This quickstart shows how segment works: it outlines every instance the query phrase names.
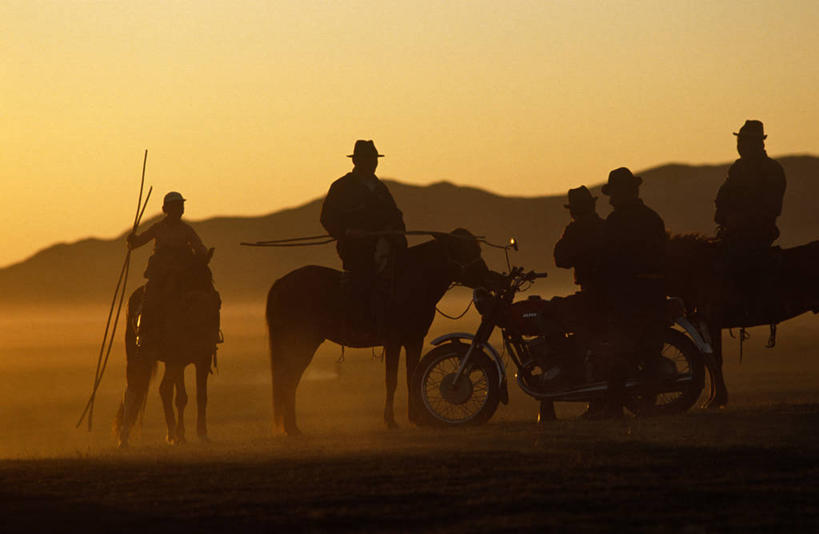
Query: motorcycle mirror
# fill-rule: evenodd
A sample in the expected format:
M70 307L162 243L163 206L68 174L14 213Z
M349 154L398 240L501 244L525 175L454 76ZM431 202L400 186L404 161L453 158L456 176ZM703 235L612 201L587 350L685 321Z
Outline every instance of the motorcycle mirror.
M509 241L509 246L513 248L516 251L518 251L518 245L517 241L513 236Z

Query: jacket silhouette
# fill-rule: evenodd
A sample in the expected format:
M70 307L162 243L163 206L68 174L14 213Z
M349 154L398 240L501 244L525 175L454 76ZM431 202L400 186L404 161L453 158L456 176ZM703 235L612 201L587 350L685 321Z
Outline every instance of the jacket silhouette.
M321 215L321 223L331 236L337 238L337 251L342 260L344 270L376 274L375 256L378 237L366 236L361 237L348 235L348 231L370 232L390 230L405 231L403 217L386 185L373 175L368 177L355 172L351 172L332 183L323 205ZM389 242L397 249L404 249L407 245L405 236L390 236Z
M595 286L599 286L599 263L600 253L603 243L603 231L605 222L594 210L577 216L565 229L560 239L554 247L554 260L558 268L574 269L574 283L581 286L581 290L588 290Z
M652 288L663 278L665 250L668 238L662 218L653 210L645 205L641 199L635 198L616 206L605 222L604 233L605 249L602 274L610 293L619 294L641 293L648 288Z

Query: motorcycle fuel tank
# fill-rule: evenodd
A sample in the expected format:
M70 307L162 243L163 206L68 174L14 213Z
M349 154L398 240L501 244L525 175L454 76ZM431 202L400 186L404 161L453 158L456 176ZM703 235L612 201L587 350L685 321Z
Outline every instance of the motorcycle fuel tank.
M513 303L510 307L507 316L507 323L510 328L525 336L534 336L542 334L544 322L544 312L548 302L542 299L538 296L531 296L527 299Z

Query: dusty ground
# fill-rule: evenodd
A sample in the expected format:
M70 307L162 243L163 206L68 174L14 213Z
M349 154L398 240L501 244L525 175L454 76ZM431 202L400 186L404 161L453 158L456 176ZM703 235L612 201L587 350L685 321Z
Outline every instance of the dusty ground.
M115 450L109 427L125 384L120 343L100 392L93 432L73 428L89 392L104 310L0 315L0 532L249 531L605 531L684 532L765 531L814 532L819 530L819 444L819 359L816 354L816 318L806 316L780 326L779 346L772 351L764 350L765 330L754 331L741 366L731 343L727 370L732 406L716 414L696 410L682 416L615 422L572 421L580 407L565 405L558 410L565 420L539 430L532 424L536 403L513 390L512 398L485 427L447 431L411 428L406 422L406 390L400 385L397 407L400 431L382 429L383 365L367 351L348 351L344 365L336 365L337 347L323 346L298 394L299 414L305 438L271 438L270 386L261 318L255 306L225 310L226 344L220 352L220 371L211 381L209 419L213 443L170 448L162 443L164 428L154 385L142 433L128 452ZM435 333L473 328L468 320L459 325L438 321ZM194 429L193 405L188 408L188 428Z

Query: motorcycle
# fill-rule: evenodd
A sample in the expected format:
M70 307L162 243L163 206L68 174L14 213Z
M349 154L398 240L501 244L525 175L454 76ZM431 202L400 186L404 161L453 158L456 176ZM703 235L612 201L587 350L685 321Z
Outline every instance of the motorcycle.
M476 288L473 293L473 302L482 320L475 334L457 332L441 336L431 341L434 348L424 355L416 369L413 379L413 394L423 408L422 413L429 424L444 426L477 425L489 421L500 403L509 404L504 352L516 369L515 378L519 387L527 394L541 401L589 402L605 398L608 386L598 369L605 356L604 343L586 345L576 334L567 331L560 320L548 311L548 302L537 296L515 302L514 297L531 286L537 278L546 278L546 273L527 272L521 267L513 267L498 289ZM652 369L639 369L626 379L626 407L637 416L685 412L694 405L704 387L706 361L712 350L706 335L685 316L685 307L680 299L668 299L669 319L665 330L663 351ZM496 328L500 328L502 352L498 351L489 341Z

